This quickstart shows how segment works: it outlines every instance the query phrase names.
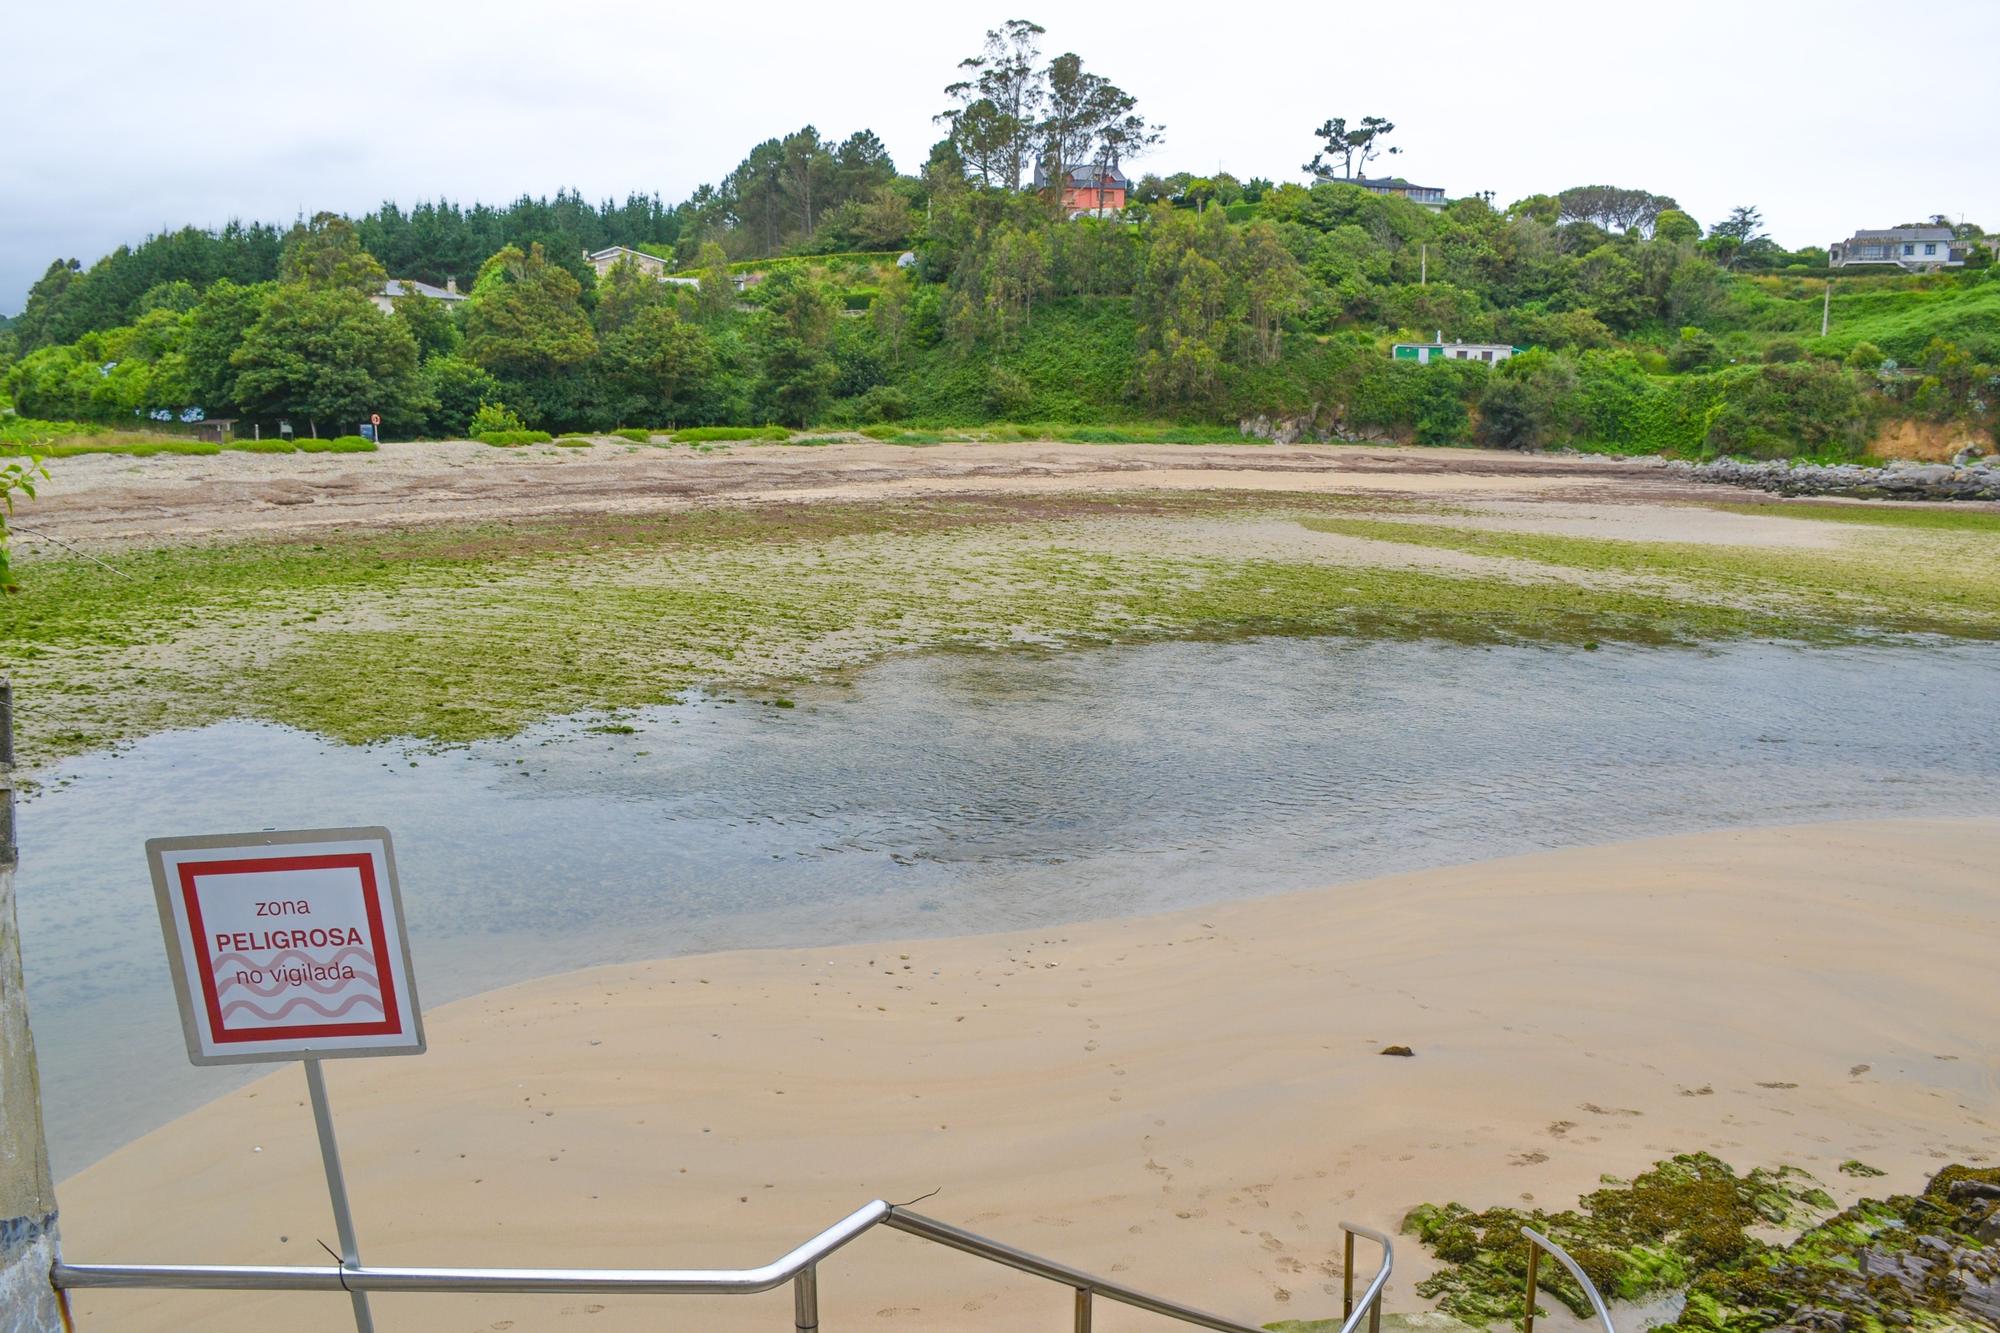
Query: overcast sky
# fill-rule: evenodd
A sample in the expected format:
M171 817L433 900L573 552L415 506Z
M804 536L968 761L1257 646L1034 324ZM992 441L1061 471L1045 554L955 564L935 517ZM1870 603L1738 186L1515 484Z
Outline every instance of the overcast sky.
M828 137L872 127L907 172L926 159L945 85L988 28L1017 15L1045 24L1047 53L1070 50L1135 95L1168 134L1139 170L1217 170L1295 180L1325 117L1379 114L1396 122L1397 173L1456 195L1491 189L1499 203L1584 182L1635 186L1674 196L1706 227L1743 202L1760 206L1775 238L1792 247L1942 212L2000 226L2000 13L1996 0L1934 0L1930 3L1567 4L1518 0L1281 4L1078 3L987 9L932 3L596 3L562 8L503 0L358 0L340 6L107 0L90 7L22 0L8 20L8 130L0 157L0 313L18 313L28 286L56 256L85 262L162 228L369 210L385 199L505 200L573 186L592 198L655 190L670 202L727 173L754 142L813 122Z

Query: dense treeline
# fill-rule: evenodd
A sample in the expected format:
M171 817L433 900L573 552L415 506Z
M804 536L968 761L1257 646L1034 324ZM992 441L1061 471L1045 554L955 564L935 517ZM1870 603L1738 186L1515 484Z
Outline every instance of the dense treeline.
M1981 248L1967 273L1840 279L1831 337L1819 337L1825 253L1777 248L1748 206L1705 228L1662 193L1600 184L1495 205L1476 194L1435 210L1349 184L1395 128L1380 117L1327 121L1305 185L1186 174L1143 177L1122 216L1070 218L1022 179L1063 162L1115 167L1160 136L1125 93L1068 53L1043 62L1032 23L998 28L948 91L947 134L918 175L900 176L872 132L831 141L811 126L756 146L724 181L671 208L649 195L593 206L571 193L496 209L440 203L302 223L161 236L92 267L52 266L13 329L21 353L5 382L23 414L95 420L231 416L337 434L379 411L391 436L463 435L478 411L548 429L782 423L790 425L1291 418L1304 433L1511 445L1840 456L1860 451L1883 416L1914 416L1990 429L2000 357L2000 291ZM1534 349L1498 365L1392 361L1390 343L1445 337ZM583 255L616 244L661 256L689 278L666 283L627 261L598 276ZM466 301L378 300L388 276L460 282Z

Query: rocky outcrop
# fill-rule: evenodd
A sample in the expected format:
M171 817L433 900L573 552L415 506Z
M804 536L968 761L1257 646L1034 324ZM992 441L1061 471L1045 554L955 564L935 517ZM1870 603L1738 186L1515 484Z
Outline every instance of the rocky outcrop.
M1782 461L1743 461L1720 459L1696 463L1670 461L1666 468L1693 481L1750 487L1786 495L1831 496L1878 499L2000 501L2000 468L1992 459L1948 464L1894 462L1880 468L1849 464L1824 466Z

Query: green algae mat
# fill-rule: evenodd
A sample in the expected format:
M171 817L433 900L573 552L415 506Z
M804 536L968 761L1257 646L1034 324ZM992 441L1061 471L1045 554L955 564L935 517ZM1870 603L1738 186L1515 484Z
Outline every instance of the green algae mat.
M1686 1301L1676 1321L1657 1327L1683 1333L1759 1333L1766 1329L1814 1328L1879 1333L1892 1328L1990 1330L2000 1327L2000 1168L1946 1167L1917 1194L1863 1200L1841 1211L1812 1175L1791 1167L1740 1174L1716 1157L1697 1153L1664 1160L1629 1182L1609 1180L1570 1209L1554 1213L1501 1207L1475 1212L1457 1203L1420 1206L1405 1219L1404 1229L1433 1251L1442 1266L1416 1289L1444 1314L1476 1326L1518 1325L1523 1321L1528 1246L1519 1231L1530 1225L1564 1247L1609 1300L1636 1301L1684 1292ZM1541 1292L1581 1318L1591 1313L1582 1292L1556 1264L1541 1266ZM1850 1176L1882 1174L1854 1161L1841 1167Z
M241 717L280 722L353 744L407 736L447 744L508 735L549 716L668 703L696 687L782 693L908 650L1012 648L1060 649L1176 638L1285 635L1421 638L1468 645L1535 644L1582 651L1613 644L1682 646L1754 638L1810 643L2000 637L2000 530L1989 514L1839 524L1833 549L1760 548L1503 531L1468 509L1394 498L1227 492L1138 492L756 505L634 517L586 517L163 546L20 562L20 594L0 599L0 665L18 686L22 750L37 763L170 729Z

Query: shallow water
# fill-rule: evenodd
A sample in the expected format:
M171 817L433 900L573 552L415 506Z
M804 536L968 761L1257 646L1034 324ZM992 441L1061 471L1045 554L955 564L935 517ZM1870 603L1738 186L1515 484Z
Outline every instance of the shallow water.
M61 1175L262 1071L187 1066L142 846L148 836L380 822L394 833L420 991L428 1006L524 978L598 963L735 947L968 933L1146 912L1519 852L1722 826L1867 816L1989 813L2000 790L2000 729L1989 725L2000 663L1995 645L1821 649L1746 644L1717 651L1490 649L1321 639L1146 646L1050 656L1016 652L900 658L786 709L751 700L703 699L630 716L634 734L600 734L574 718L514 739L439 754L407 746L343 747L286 728L231 722L65 763L20 810L20 919L54 1155Z

